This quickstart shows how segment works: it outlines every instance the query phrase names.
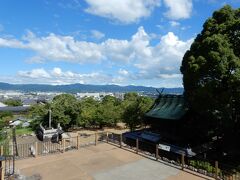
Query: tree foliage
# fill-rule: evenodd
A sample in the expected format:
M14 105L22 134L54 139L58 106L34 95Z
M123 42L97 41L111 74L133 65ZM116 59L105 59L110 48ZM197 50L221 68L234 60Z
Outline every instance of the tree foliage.
M81 111L80 105L76 98L72 95L68 94L62 94L55 97L54 98L50 106L51 106L52 112L52 117L53 121L52 121L55 126L58 124L56 123L60 123L62 127L63 127L66 129L72 126L72 125L76 125L78 123L80 116L80 109Z
M39 124L48 125L48 112L50 105L48 104L34 104L36 105L32 105L29 112L28 116L34 120L32 121L31 121L30 125L33 130L36 130L39 126Z
M9 125L9 121L12 119L13 115L11 112L6 111L4 112L0 112L0 130L2 130L5 126Z
M235 112L239 115L240 111L239 107L240 95L240 9L233 10L230 6L226 5L221 9L213 13L213 16L204 23L202 32L198 35L191 46L190 50L186 52L183 58L181 69L183 76L183 81L185 92L185 96L192 110L201 114L209 119L215 120L215 127L223 130L223 128L233 128L235 125L236 116Z
M124 99L123 104L122 104L124 108L123 113L123 120L130 129L132 131L143 124L144 116L145 113L149 110L153 103L153 99L149 98L150 97L139 96L135 93L126 93Z
M80 101L81 105L81 110L79 122L79 125L84 127L88 127L92 125L96 125L95 119L96 111L98 106L98 102L91 97L86 97L88 98L84 98Z
M108 96L110 95L103 97L101 104L100 102L99 105L98 105L95 117L95 120L96 122L99 126L101 128L105 125L110 126L114 126L120 121L121 117L121 110L120 103L118 99L112 96Z
M9 106L22 106L22 104L21 100L9 99L7 100L5 100L4 103L5 104Z
M153 102L154 101L150 98L138 96L136 93L126 93L124 102L112 96L107 96L103 97L101 101L97 101L91 97L87 97L80 100L78 100L73 96L69 94L64 94L56 96L51 103L44 105L33 105L30 111L31 115L35 117L35 121L32 122L32 126L35 130L40 123L48 127L48 111L51 107L52 113L52 123L55 128L59 122L63 128L67 129L73 126L90 127L97 127L101 128L105 126L116 126L117 123L124 121L131 129L135 129L138 126L142 125L144 113L149 109Z
M35 120L31 124L34 129L38 127L41 122L43 125L48 127L49 117L49 111L51 108L52 114L51 113L52 125L55 128L59 122L64 129L67 129L73 125L75 125L78 123L80 116L80 105L76 98L72 95L68 94L63 94L56 96L51 103L48 103L44 105L40 104L34 105L31 108L30 113Z

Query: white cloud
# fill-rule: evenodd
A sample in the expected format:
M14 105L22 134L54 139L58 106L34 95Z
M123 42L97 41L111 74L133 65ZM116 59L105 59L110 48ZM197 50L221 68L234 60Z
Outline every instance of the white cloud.
M96 73L80 74L69 71L63 72L60 68L55 68L51 71L45 72L42 70L27 72L20 72L19 75L32 77L38 77L34 74L40 74L39 77L48 78L53 76L62 82L66 81L67 83L84 82L88 83L101 82L105 83L135 81L146 79L148 80L155 79L161 81L165 79L182 79L178 76L179 72L179 69L183 55L190 46L193 40L191 39L185 41L181 40L172 31L162 36L156 45L151 45L151 34L146 33L143 27L139 27L136 33L132 36L130 40L108 39L99 43L95 43L84 41L78 41L70 36L61 36L53 34L43 37L38 37L30 31L22 40L12 39L0 38L0 47L18 48L27 49L34 51L36 55L28 60L32 62L57 61L64 61L74 63L80 63L84 64L93 63L98 63L105 68L109 65L116 65L121 68L119 71L112 74ZM50 78L51 81L55 82L54 79ZM96 78L99 81L95 81Z
M31 57L27 59L26 60L27 63L43 63L44 62L44 58L39 56L34 56L32 57Z
M104 53L106 58L113 60L111 61L120 62L129 62L132 58L132 49L131 49L129 41L125 40L109 39L102 43L101 43L103 55Z
M65 9L77 9L81 8L81 2L80 4L79 0L73 0L69 1L61 0L56 1L58 2L58 6Z
M183 26L182 25L181 30L183 30L183 31L191 28L191 26Z
M175 27L180 25L180 23L176 21L171 21L169 22L172 27Z
M150 37L145 31L143 27L139 27L137 33L133 35L130 41L126 40L122 40L110 39L102 43L103 49L104 49L104 53L107 58L107 59L111 59L116 62L126 62L131 63L135 61L139 61L140 59L144 59L149 57L152 53L152 48L150 45Z
M28 78L36 79L41 78L39 79L44 78L50 78L50 76L48 72L47 72L42 68L38 69L34 69L31 71L20 71L18 72L18 76L19 76L23 77Z
M164 26L159 24L157 24L156 27L160 29L164 29Z
M12 39L0 38L0 47L4 47L17 48L24 48L24 44L21 42L15 39Z
M52 75L57 76L62 76L62 70L59 68L55 67L52 71Z
M0 38L0 47L8 47L15 48L28 49L36 52L37 55L34 57L29 59L30 62L36 62L43 61L43 59L47 60L60 61L64 61L76 63L80 63L95 62L103 59L100 49L99 45L90 42L82 41L75 41L73 37L69 36L62 36L56 35L52 33L45 37L37 37L33 32L28 32L26 36L23 37L23 41L12 39Z
M120 69L118 72L119 74L125 76L129 74L129 72L128 71L124 69Z
M150 16L154 8L160 6L160 0L85 0L89 6L85 11L92 14L107 18L118 21L122 23L126 23L127 24L136 22L141 18Z
M190 17L191 15L193 5L192 4L192 0L164 0L164 3L168 10L165 14L165 16L171 19L177 20L180 19L185 19Z
M10 82L19 83L24 83L28 82L29 83L50 84L71 84L75 83L90 84L101 84L118 83L122 81L124 79L119 76L113 76L102 72L82 73L77 73L70 71L62 71L62 69L58 67L56 67L51 70L46 70L42 68L38 69L34 69L29 71L19 71L17 74L17 82L14 78L10 78Z
M101 39L105 37L105 34L97 30L92 30L91 33L93 38L97 39Z
M139 73L135 74L139 78L144 77L148 78L159 77L163 77L162 74L168 74L170 75L175 74L179 74L179 69L183 55L190 46L193 40L194 39L192 39L185 41L181 41L174 33L170 32L169 33L162 37L160 41L155 47L151 47L151 51L152 55L144 58L136 63L135 66L139 69Z
M159 77L165 79L179 78L183 77L182 76L182 74L160 74Z

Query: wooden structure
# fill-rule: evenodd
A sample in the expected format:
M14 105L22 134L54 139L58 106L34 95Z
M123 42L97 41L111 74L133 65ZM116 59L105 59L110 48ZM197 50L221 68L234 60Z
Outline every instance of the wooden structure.
M191 149L188 144L188 140L186 137L185 128L188 122L188 108L184 99L183 95L164 95L160 94L156 100L150 111L145 114L145 123L149 125L150 128L138 131L124 133L123 135L126 143L135 142L137 138L140 144L145 144L140 146L140 148L144 148L149 151L155 151L157 145L160 150L165 151L174 152L174 153L191 157L196 155Z
M183 135L184 127L187 123L188 119L187 115L188 111L188 108L184 99L183 95L159 95L150 111L145 114L145 120L146 124L150 125L151 129L151 131L161 135L161 138L171 143L180 143L186 139Z

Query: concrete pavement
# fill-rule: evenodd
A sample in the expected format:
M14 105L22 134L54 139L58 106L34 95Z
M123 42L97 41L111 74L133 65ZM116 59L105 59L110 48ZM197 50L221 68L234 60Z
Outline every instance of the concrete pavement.
M44 156L16 161L16 167L22 175L28 176L39 175L45 180L91 180L93 179L100 180L154 180L158 179L161 180L175 180L173 179L182 180L199 180L204 179L193 175L155 161L148 159L136 154L119 148L105 143L92 146L78 149L80 150L65 152L66 153Z

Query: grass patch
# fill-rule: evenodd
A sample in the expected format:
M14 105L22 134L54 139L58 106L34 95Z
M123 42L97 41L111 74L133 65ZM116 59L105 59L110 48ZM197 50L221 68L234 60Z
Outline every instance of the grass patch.
M16 129L16 135L24 135L25 134L26 135L34 133L32 132L34 131L30 128L23 128L19 129Z

